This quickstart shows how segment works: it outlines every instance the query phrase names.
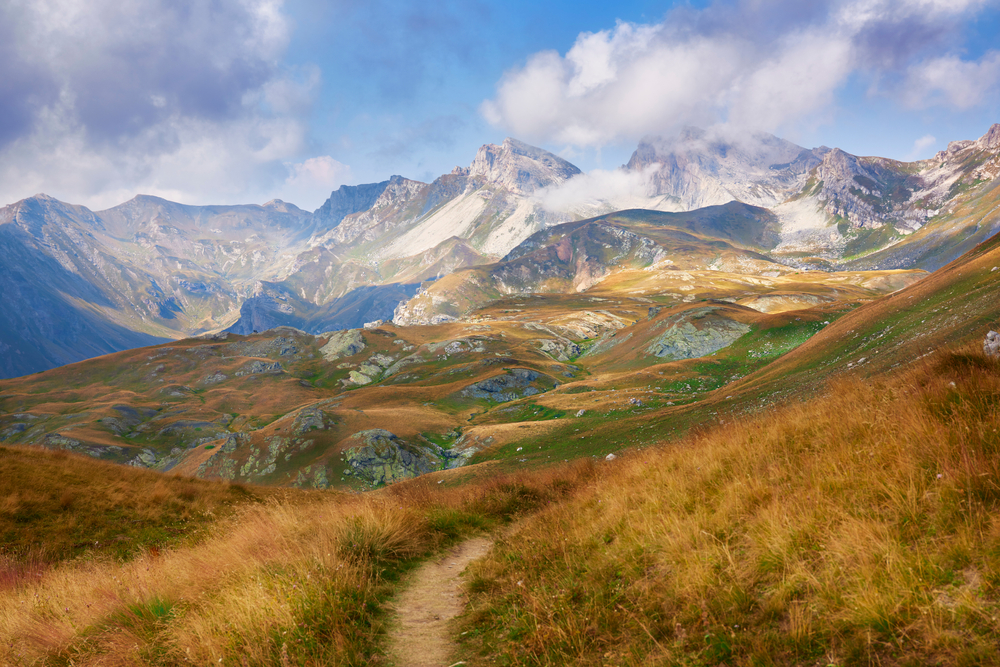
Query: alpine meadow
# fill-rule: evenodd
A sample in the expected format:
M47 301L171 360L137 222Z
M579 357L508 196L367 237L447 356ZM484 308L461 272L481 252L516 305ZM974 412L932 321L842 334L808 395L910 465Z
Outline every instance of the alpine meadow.
M993 121L1000 98L1000 6L991 1L880 0L569 3L321 3L311 0L59 1L0 9L0 196L14 202L0 208L0 664L21 667L229 666L584 667L965 667L1000 665L1000 126ZM903 159L849 153L882 149Z

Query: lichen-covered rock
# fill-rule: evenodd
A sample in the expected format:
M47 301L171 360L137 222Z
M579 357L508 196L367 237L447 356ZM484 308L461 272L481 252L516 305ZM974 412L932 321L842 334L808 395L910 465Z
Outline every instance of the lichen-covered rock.
M205 386L219 383L228 379L226 375L218 371L204 378L199 383Z
M1000 355L1000 334L997 332L992 330L987 333L983 348L984 354L995 357Z
M533 370L521 368L508 369L505 373L472 384L461 390L460 394L465 397L490 400L496 402L505 402L515 400L540 393L551 388L556 383L546 375Z
M380 367L372 364L366 363L362 363L358 370L363 374L372 378L374 378L381 374L383 369Z
M419 446L406 442L387 430L381 429L371 429L354 434L350 439L354 445L345 450L345 459L353 476L376 486L414 477L443 468L443 459L439 449Z
M331 362L341 358L356 355L365 349L365 344L363 336L359 330L345 330L347 331L328 332L320 335L319 337L329 337L328 342L319 350L327 361Z
M293 421L292 430L295 435L302 435L307 432L314 430L322 430L328 427L328 422L333 420L321 409L317 406L309 406L299 411Z
M369 363L376 365L382 368L386 368L393 364L394 358L386 355L380 354L375 354L369 359Z
M750 331L750 326L718 315L715 308L696 308L665 318L658 326L666 330L647 346L646 350L654 356L673 360L689 359L705 356L730 345L739 338Z
M156 453L152 450L147 448L142 450L131 460L126 464L131 466L151 468L155 466L157 462L157 458Z
M357 371L351 371L349 375L350 382L360 385L364 385L368 384L372 382L372 378Z
M267 362L259 360L255 360L243 365L239 370L235 371L235 376L242 376L267 373L279 373L283 372L282 368L279 362Z
M559 361L568 361L581 355L581 348L575 343L566 339L540 339L536 341L542 351Z

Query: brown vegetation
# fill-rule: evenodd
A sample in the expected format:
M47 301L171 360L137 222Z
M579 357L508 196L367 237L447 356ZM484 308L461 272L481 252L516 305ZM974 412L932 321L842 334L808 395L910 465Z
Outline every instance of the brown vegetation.
M460 537L558 501L592 475L592 465L581 464L523 478L501 477L457 487L422 478L367 495L288 493L286 498L241 505L233 516L210 527L211 536L194 544L155 547L128 561L100 558L78 559L42 569L29 564L6 568L5 586L0 591L0 663L16 665L118 665L133 664L326 665L369 664L384 660L384 602L395 590L400 574L421 557ZM169 501L171 484L208 484L203 482L163 479L148 496L153 509ZM67 469L86 462L67 457Z
M945 353L920 368L886 381L838 380L822 398L706 431L672 448L638 450L604 468L593 485L527 521L474 570L473 609L463 620L469 649L480 654L479 664L850 665L995 664L1000 637L996 619L1000 616L1000 403L1000 363L973 352Z

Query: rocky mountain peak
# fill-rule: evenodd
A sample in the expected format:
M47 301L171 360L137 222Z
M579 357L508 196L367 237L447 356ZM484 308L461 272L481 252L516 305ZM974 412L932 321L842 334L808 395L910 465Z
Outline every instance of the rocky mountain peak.
M960 140L949 142L946 149L935 154L933 160L939 162L949 160L959 153L971 148L978 150L995 151L1000 150L1000 124L993 124L983 136L976 140Z
M296 213L302 211L295 205L280 199L272 199L261 206L263 208L285 213Z
M993 150L1000 149L1000 124L993 124L990 128L976 143L979 148L986 150Z
M563 181L582 172L570 163L549 152L508 137L501 145L489 144L482 146L467 171L468 176L503 186L510 192L523 195L528 195L542 187Z
M665 197L674 201L677 210L686 210L738 201L758 206L773 206L794 192L801 184L807 172L818 164L824 152L818 149L811 151L766 133L726 136L687 126L674 138L648 137L643 139L625 167L627 171L651 171L646 195L653 197Z

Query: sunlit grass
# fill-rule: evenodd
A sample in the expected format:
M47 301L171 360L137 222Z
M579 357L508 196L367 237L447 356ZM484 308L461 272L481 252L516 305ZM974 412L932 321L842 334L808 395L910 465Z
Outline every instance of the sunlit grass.
M592 475L593 467L585 463L523 478L501 477L459 487L446 487L422 478L375 493L362 495L288 492L287 497L239 505L234 514L205 528L210 534L196 543L154 546L127 560L99 554L42 566L7 556L4 585L0 592L0 664L23 665L227 664L234 665L365 665L384 661L385 601L398 590L400 578L415 562L461 536L492 528L560 500ZM169 484L192 480L166 480L151 486L150 505L169 503ZM68 468L89 461L66 458Z
M838 381L822 398L701 433L671 448L639 450L605 468L597 481L572 499L529 520L486 560L474 566L472 609L462 622L469 649L479 653L483 664L823 664L989 664L1000 645L1000 577L1000 434L1000 364L976 354L942 354L935 363L889 381Z

